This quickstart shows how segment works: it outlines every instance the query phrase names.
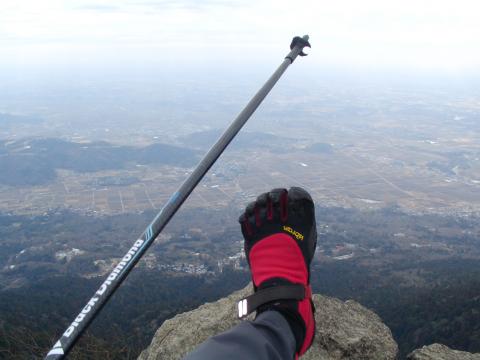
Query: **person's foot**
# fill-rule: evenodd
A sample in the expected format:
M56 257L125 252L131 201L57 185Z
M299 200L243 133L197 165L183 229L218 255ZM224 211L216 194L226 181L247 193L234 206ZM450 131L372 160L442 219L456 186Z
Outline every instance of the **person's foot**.
M303 355L312 343L315 332L314 308L311 299L310 274L310 264L313 258L316 246L317 235L313 199L303 188L293 187L288 190L284 189L275 189L258 197L256 201L249 204L239 219L245 241L245 252L250 267L255 293L247 298L240 301L238 305L239 317L243 317L257 309L257 315L268 310L275 310L281 312L287 320L295 337L297 345L296 355Z

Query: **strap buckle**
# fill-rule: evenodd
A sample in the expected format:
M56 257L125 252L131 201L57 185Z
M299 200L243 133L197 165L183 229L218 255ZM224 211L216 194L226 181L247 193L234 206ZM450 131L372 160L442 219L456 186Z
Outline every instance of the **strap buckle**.
M255 293L241 300L237 303L238 311L238 318L242 319L254 311L259 307L270 302L280 300L303 300L310 293L303 284L290 284L288 285L279 285L257 290Z

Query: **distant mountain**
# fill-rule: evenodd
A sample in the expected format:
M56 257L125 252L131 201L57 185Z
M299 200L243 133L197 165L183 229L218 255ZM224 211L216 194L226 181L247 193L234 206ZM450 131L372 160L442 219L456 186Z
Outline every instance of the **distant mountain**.
M12 154L6 154L4 155L0 155L0 183L12 186L29 186L43 184L54 180L56 176L55 169L49 164L47 160L37 156Z
M55 169L66 169L81 172L92 172L113 169L123 169L129 164L163 164L184 167L194 166L198 160L198 153L193 150L165 144L154 144L141 148L129 146L118 146L106 142L76 143L53 138L44 139L33 139L14 142L0 142L0 183L14 186L37 185L48 183L56 178Z
M272 134L260 132L249 132L241 131L232 142L231 146L235 149L239 149L265 147L281 150L283 150L290 145L297 141L296 139L277 136ZM201 149L209 149L219 137L220 137L224 130L222 129L213 129L190 134L180 139L180 141L186 146Z

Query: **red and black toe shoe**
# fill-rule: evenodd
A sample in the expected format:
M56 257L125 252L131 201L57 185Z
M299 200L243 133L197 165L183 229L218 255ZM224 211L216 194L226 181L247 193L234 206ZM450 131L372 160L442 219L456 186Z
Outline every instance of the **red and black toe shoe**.
M295 357L303 355L312 344L315 333L314 305L311 299L312 295L310 284L310 264L315 253L317 237L314 206L311 196L303 188L293 187L288 190L284 189L275 189L259 196L255 202L249 204L239 219L245 241L245 251L250 269L255 292L250 296L238 302L239 317L242 318L256 310L258 314L268 310L276 310L283 314L290 326L295 337L297 346Z

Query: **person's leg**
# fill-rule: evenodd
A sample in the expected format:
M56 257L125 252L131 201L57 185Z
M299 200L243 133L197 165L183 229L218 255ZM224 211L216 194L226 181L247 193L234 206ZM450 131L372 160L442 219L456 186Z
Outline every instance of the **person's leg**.
M242 360L250 359L261 360L292 360L296 349L296 341L288 323L284 317L278 311L265 311L258 316L254 321L245 321L225 332L210 338L185 357L184 360L211 360L215 359Z
M245 322L226 332L209 339L190 355L186 356L188 360L219 359L238 359L261 360L292 359L305 353L312 344L315 332L314 310L310 285L310 266L316 247L317 234L313 200L305 190L293 186L290 190L282 189L275 189L258 197L256 201L249 204L239 220L245 241L244 245L254 287L254 294L240 301L238 305L239 318L242 318L255 310L257 315L253 322Z

